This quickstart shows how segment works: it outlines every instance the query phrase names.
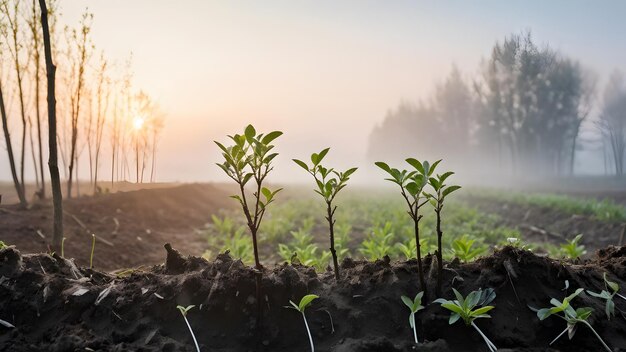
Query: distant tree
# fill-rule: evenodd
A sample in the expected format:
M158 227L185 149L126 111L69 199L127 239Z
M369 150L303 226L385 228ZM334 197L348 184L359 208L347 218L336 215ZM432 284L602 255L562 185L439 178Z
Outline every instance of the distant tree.
M612 157L616 175L620 176L624 174L624 160L626 148L626 86L623 74L616 71L611 76L605 88L603 99L603 104L598 125L602 134L603 139L608 146L605 150L609 150Z

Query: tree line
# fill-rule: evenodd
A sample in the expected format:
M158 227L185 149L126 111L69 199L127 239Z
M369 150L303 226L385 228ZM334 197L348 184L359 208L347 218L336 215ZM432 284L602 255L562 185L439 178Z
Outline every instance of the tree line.
M163 113L149 95L133 86L132 56L122 63L111 62L102 50L98 50L92 39L93 15L87 8L75 26L62 25L62 12L57 0L50 0L46 2L52 56L55 60L57 88L56 92L57 128L56 139L63 178L66 182L65 193L67 197L80 196L79 168L86 167L89 171L89 189L82 192L98 193L103 191L103 183L126 180L138 182L155 181L158 141L163 128ZM48 189L44 161L49 149L44 140L48 126L45 117L47 113L44 44L42 33L41 8L35 0L0 0L0 108L5 146L12 178L20 203L26 207L32 198L26 192L26 181L33 178L37 189L35 196L40 199L46 198ZM109 165L103 165L106 159Z
M547 46L539 47L529 32L509 36L494 45L489 57L482 61L477 77L467 80L455 66L444 81L437 86L432 97L419 103L401 102L397 108L389 111L381 125L375 127L370 136L368 154L372 160L387 155L400 155L408 149L429 157L445 157L457 166L477 172L488 170L507 170L514 175L562 176L574 174L576 155L583 148L593 148L598 145L605 159L605 169L622 176L626 134L626 85L621 74L615 72L604 90L603 96L599 98L596 75L575 60ZM592 140L581 138L581 127L597 113L593 121L599 138Z

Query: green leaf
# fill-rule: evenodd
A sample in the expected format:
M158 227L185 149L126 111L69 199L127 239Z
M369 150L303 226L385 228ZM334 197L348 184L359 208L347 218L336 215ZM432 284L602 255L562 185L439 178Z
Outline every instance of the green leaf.
M313 294L309 294L309 295L304 296L301 300L299 304L299 310L302 312L304 312L305 308L315 299L319 298L319 296Z
M411 182L406 185L407 192L408 191L412 196L416 196L420 191L420 187L414 182Z
M432 164L428 172L428 176L432 175L438 165L442 160L440 160L442 159L438 160Z
M352 175L358 168L354 167L356 168L351 168L345 171L343 175L343 178L346 179Z
M261 193L265 196L267 200L271 200L272 196L272 193L268 188L264 187L261 189Z
M486 306L482 307L472 311L471 314L475 316L481 315L495 308L494 306Z
M267 145L277 138L281 136L284 133L280 131L273 131L269 133L262 138L261 143Z
M375 162L376 167L377 166L388 173L391 174L391 169L386 163L382 162Z
M406 306L412 311L413 302L409 297L405 296L401 296L401 299Z
M424 168L421 162L416 159L412 158L409 158L405 160L408 163L416 169L420 174L424 174Z
M300 160L296 159L292 159L294 162L307 171L310 171L307 164Z
M551 313L549 308L542 308L544 309L540 309L537 311L537 315L540 320L544 320L553 314Z
M439 176L437 177L442 184L449 176L450 176L454 174L454 172L448 171L441 175L437 175Z
M325 148L325 149L321 151L318 155L318 163L320 163L326 155L328 152L330 148Z
M452 313L449 319L449 325L451 325L453 324L460 319L460 315L456 313Z
M442 196L445 197L451 193L461 188L461 186L453 185L454 186L450 186L444 189L443 193L442 191Z
M619 291L619 286L618 284L607 279L607 276L606 271L603 276L605 282L610 289L615 293Z
M254 127L250 124L245 128L245 136L249 143L251 143L256 134L256 131Z
M444 303L440 305L443 307L455 313L462 315L464 312L462 308L457 305L453 303Z

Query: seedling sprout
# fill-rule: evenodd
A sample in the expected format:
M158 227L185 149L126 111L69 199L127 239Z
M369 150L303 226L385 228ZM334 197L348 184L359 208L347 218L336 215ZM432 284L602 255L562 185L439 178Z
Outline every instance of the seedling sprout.
M195 305L190 305L186 307L179 305L177 307L181 313L187 325L193 339L197 352L200 352L200 349L194 333L186 316L187 316L188 311L195 307Z
M569 303L577 296L585 290L580 288L573 293L566 297L561 302L553 297L550 301L553 307L536 310L538 318L542 321L551 316L554 315L566 321L567 325L564 331L551 341L549 345L551 345L556 342L559 338L567 332L570 340L573 338L577 329L577 324L581 323L587 326L594 334L606 350L610 352L612 351L605 343L599 335L587 320L591 316L593 309L589 307L584 307L576 309ZM557 314L562 312L562 315Z
M310 343L311 352L314 352L314 345L312 337L305 315L305 310L307 306L311 304L311 302L320 297L313 294L303 296L299 304L297 304L290 300L289 302L292 306L284 306L287 308L294 309L301 313L303 318L304 322L308 335Z
M473 321L479 318L492 318L486 313L494 309L494 306L487 305L495 299L496 295L493 289L480 290L470 292L465 299L457 290L452 288L457 300L448 300L440 298L433 302L440 303L442 307L452 312L449 319L449 324L453 324L461 318L467 326L472 326L481 336L485 342L488 348L492 352L497 351L497 348L478 327ZM475 307L481 307L475 309Z
M95 248L96 238L95 234L92 234L92 244L90 258L90 269L93 269L93 260Z
M615 304L612 298L618 293L619 289L619 285L615 282L611 281L607 279L607 275L608 274L604 273L603 277L605 285L605 289L598 293L587 290L588 294L595 297L606 300L605 308L605 312L609 321L613 315L615 317Z
M401 296L401 298L404 303L410 310L409 321L410 326L413 330L415 342L417 344L419 343L418 340L416 329L415 314L424 308L421 303L422 301L423 291L417 294L413 300L406 296Z

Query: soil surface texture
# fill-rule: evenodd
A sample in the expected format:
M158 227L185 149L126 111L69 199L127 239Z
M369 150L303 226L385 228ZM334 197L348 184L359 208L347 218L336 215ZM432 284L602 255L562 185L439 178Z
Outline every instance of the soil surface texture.
M301 313L284 307L292 300L298 302L303 295L311 293L321 296L306 309L306 316L318 351L488 351L477 331L460 322L448 325L449 312L431 301L436 298L432 286L427 290L426 308L416 314L417 332L420 344L415 346L409 323L409 311L400 299L401 295L414 296L418 290L416 261L392 262L381 260L374 262L343 260L341 278L337 283L331 271L318 275L311 267L280 265L262 269L262 320L258 323L255 270L221 253L213 263L200 258L183 256L167 245L165 264L116 276L103 272L77 267L72 260L46 254L21 255L13 246L0 251L0 318L15 327L0 326L0 351L196 351L190 333L177 306L196 305L187 314L202 351L309 351L309 344ZM580 326L572 340L562 336L549 350L548 343L565 329L565 322L555 316L542 321L528 307L548 307L551 298L561 299L579 287L595 291L603 289L603 273L619 284L623 293L626 286L626 247L610 247L601 250L591 259L575 264L539 257L528 251L507 247L470 264L446 263L443 297L453 299L452 286L464 294L480 288L494 288L496 293L491 319L480 319L475 322L501 351L603 351L596 338L585 326ZM613 351L626 351L626 301L615 297L617 315L609 322L604 314L604 302L584 293L571 302L574 307L590 306L594 309L590 322ZM435 283L431 256L425 259L427 281ZM569 280L569 288L564 292L564 281Z

